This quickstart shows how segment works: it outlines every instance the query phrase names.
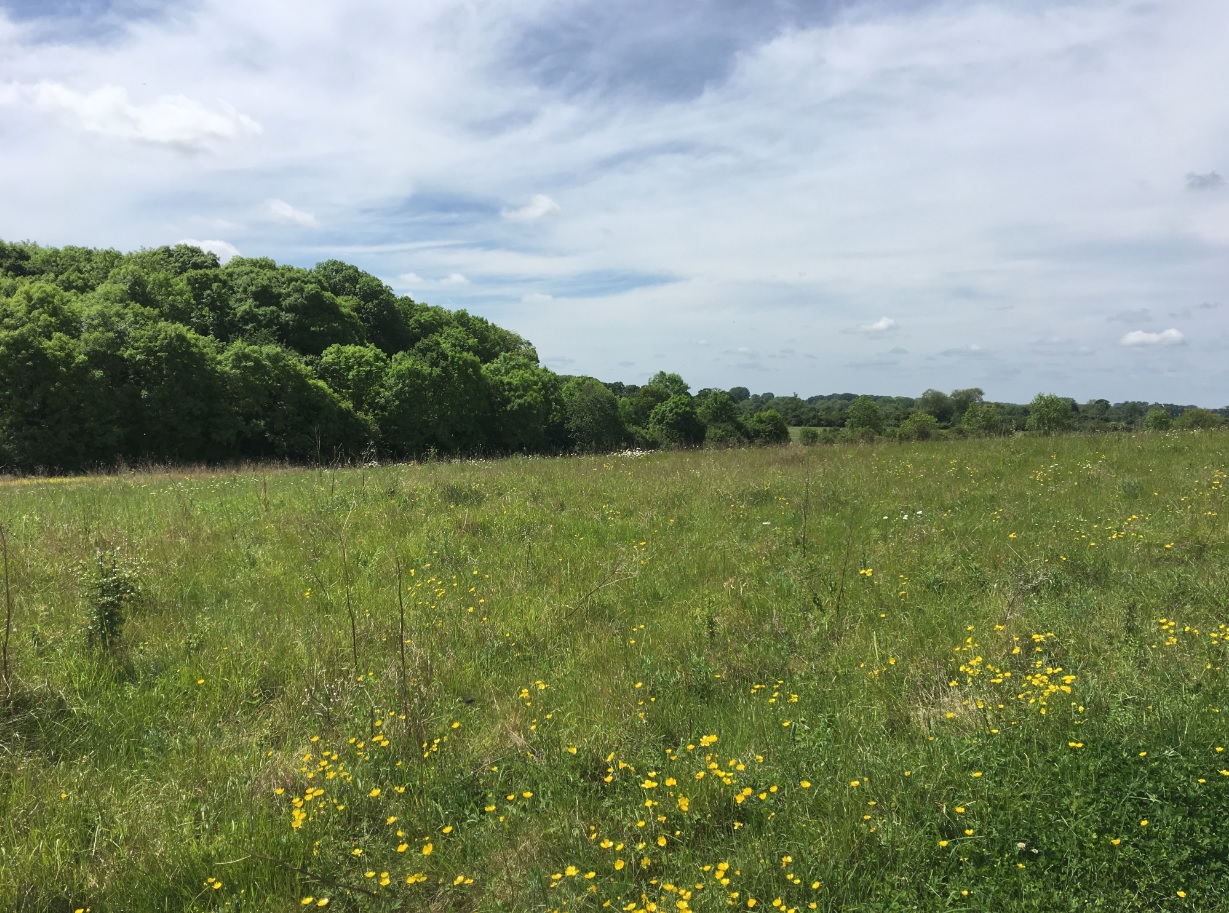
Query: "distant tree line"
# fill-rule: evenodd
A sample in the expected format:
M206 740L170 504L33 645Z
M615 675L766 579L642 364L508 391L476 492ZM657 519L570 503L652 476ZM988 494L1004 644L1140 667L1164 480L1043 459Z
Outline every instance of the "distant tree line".
M1021 428L1106 430L1220 422L1221 414L1185 407L1096 401L1081 406L1058 397L1040 397L1028 406L985 403L981 390L927 391L918 399L838 395L806 398L751 394L745 387L692 391L678 374L660 372L642 386L604 383L594 378L561 376L543 367L529 341L480 317L414 301L353 266L333 259L306 269L238 256L223 266L215 255L187 244L126 253L78 247L53 248L0 241L0 471L64 471L137 463L228 462L242 460L332 461L369 455L398 458L461 454L555 453L637 447L767 444L789 441L789 426L802 426L805 441L891 434L918 439L942 433L1000 433Z

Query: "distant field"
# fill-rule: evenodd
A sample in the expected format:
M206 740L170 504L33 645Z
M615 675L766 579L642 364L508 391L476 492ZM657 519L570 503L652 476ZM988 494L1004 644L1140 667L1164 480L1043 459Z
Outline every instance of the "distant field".
M1224 507L1229 435L1207 433L979 440L393 466L351 470L166 473L0 485L0 521L9 525L12 699L0 712L0 911L297 910L779 910L1229 910L1229 534ZM98 619L108 606L127 619L107 650Z

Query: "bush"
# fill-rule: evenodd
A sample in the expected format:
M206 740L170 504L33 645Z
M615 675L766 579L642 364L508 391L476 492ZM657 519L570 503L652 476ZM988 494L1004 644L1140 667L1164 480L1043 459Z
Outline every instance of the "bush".
M760 444L774 444L787 443L789 439L788 427L779 413L771 408L754 414L747 422L748 432L753 442Z
M1156 408L1149 411L1144 417L1142 421L1142 426L1144 430L1151 431L1162 431L1169 430L1172 426L1173 422L1172 417L1165 409L1160 408Z
M113 653L117 650L129 611L141 597L140 566L138 562L125 558L118 550L99 550L92 563L84 563L78 571L88 604L87 641L90 647L100 647L104 652Z
M923 441L932 438L939 430L939 422L934 416L926 412L913 412L900 425L897 432L900 440L905 441Z
M1224 419L1214 412L1208 409L1195 407L1185 410L1174 420L1173 425L1174 430L1209 430L1221 427L1224 423Z
M799 437L800 443L806 446L812 446L817 445L820 441L820 434L817 428L806 427L801 429Z

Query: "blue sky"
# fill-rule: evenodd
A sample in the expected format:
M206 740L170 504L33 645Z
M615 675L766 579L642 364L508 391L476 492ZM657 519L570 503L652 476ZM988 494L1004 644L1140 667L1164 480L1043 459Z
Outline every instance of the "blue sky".
M915 395L927 388L983 387L990 399L1026 401L1037 393L1219 405L1229 403L1229 11L1223 0L1032 2L591 2L551 0L390 3L261 0L0 0L0 239L132 248L193 240L218 251L308 265L333 256L356 263L417 300L475 311L528 336L553 369L639 383L659 369L679 371L692 385L806 394L842 391Z

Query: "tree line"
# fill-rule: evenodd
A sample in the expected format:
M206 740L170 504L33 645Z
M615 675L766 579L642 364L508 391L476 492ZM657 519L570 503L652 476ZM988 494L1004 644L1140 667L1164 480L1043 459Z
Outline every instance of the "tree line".
M814 437L895 433L920 437L953 428L991 434L1033 421L1039 409L983 402L981 391L927 392L917 399L843 395L806 399L751 393L745 388L692 390L678 374L660 372L641 387L557 374L542 366L529 341L476 315L439 308L396 294L376 277L335 259L306 270L267 259L236 257L223 266L215 254L184 244L134 252L0 242L0 471L67 471L136 463L215 463L245 460L331 461L368 455L397 458L461 454L551 453L641 447L777 443L789 440L789 425L809 427ZM1064 410L1054 430L1093 415L1107 427L1162 421L1143 404L1111 405L1103 401ZM1171 420L1180 424L1190 410L1173 406Z
M1194 430L1221 427L1229 417L1229 407L1213 410L1193 406L1132 401L1114 403L1098 398L1082 404L1071 398L1042 392L1027 404L986 401L982 388L957 389L948 394L931 388L918 397L869 396L846 393L800 399L795 395L783 397L768 393L752 395L743 387L729 391L749 414L768 408L780 414L788 424L812 430L811 440L831 440L887 436L914 441L940 435L991 435L1030 431L1052 433L1065 431L1102 432L1181 429Z

